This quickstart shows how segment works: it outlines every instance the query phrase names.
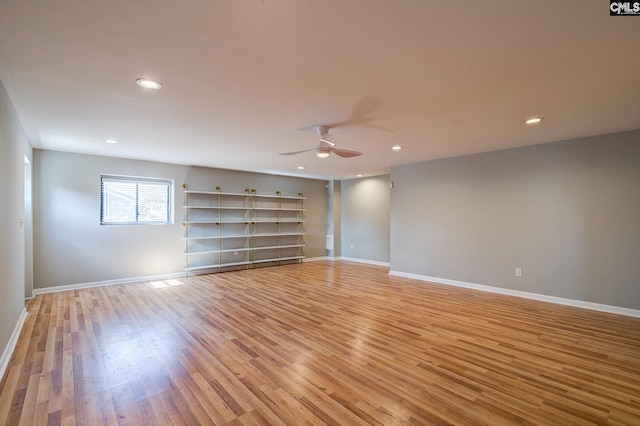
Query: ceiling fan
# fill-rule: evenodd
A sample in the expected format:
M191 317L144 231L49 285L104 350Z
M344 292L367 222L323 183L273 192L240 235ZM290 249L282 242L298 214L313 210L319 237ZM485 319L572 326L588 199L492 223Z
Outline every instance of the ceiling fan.
M327 158L332 153L333 153L341 157L348 158L358 156L364 154L361 152L355 151L335 148L335 144L333 136L329 132L329 127L327 126L321 125L316 127L316 131L320 138L319 144L312 148L306 150L284 153L280 153L280 155L294 155L311 151L315 151L317 157L322 158Z

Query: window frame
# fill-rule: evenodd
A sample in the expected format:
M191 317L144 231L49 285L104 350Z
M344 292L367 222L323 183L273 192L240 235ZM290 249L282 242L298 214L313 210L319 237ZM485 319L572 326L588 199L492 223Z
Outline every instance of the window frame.
M115 225L169 225L174 224L174 179L120 175L108 174L100 174L100 211L99 215L100 225L112 226ZM136 221L109 221L105 216L106 209L105 206L105 181L115 182L125 184L136 184L136 190L135 211ZM167 213L166 220L150 221L143 221L139 220L140 212L139 187L137 187L142 184L161 184L167 186Z

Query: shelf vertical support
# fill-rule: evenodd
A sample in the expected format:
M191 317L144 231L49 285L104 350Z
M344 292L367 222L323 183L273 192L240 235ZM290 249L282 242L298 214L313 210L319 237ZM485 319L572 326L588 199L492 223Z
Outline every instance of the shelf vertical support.
M282 235L282 223L281 225L282 217L282 200L280 197L282 196L281 191L276 191L276 195L279 197L278 200L278 221L277 225L278 241L278 259L282 259L282 249L281 251L282 238L281 233ZM282 260L278 260L278 265L282 264Z
M245 258L248 262L246 269L251 269L255 263L255 234L254 211L253 206L252 195L256 190L249 188L245 188L244 192L246 193L245 201L244 202L247 208L248 209L246 213L247 217L247 229L245 230L247 241L246 239L246 243L249 249L247 254Z
M188 257L189 249L189 226L188 224L189 220L188 185L184 182L182 186L183 187L184 201L185 210L184 215L185 218L183 224L185 228L185 253L187 253L185 256L185 271L186 277L189 277L189 255Z
M251 237L249 242L253 244L253 250L251 250L252 256L252 262L250 266L251 268L255 268L256 262L256 255L257 239L256 237L258 216L257 211L257 197L256 199L257 192L255 188L250 189L250 194L249 201L251 210L249 214L253 217L251 229L250 230L252 234L252 239Z
M221 251L222 247L222 223L221 225L222 219L222 209L218 208L218 224L217 222L218 230L218 272L222 272L222 255ZM218 207L222 206L222 200L221 187L216 185L216 190L218 193Z
M302 224L304 220L304 194L301 192L298 193L300 204L298 215L298 222L297 231L300 235L303 231L303 226ZM299 247L299 255L304 257L304 251L302 247ZM296 241L297 244L302 244L302 237L299 235ZM302 257L299 261L299 264L303 262ZM297 202L296 205L297 207Z

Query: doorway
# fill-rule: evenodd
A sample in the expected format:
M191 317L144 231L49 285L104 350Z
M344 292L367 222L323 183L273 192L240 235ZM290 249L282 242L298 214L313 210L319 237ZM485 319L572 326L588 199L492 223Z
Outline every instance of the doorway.
M28 157L24 155L24 210L22 222L25 241L25 298L29 298L33 297L33 210L32 203L33 199L32 194L32 164Z

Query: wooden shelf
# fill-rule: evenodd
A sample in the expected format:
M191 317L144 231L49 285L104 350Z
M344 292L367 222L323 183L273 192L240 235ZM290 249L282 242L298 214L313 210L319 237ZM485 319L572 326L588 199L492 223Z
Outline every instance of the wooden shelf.
M292 219L258 219L251 222L254 223L302 223L306 222L304 220Z
M253 194L252 197L259 198L277 199L294 200L304 200L307 199L303 196L285 196L279 195L257 194Z
M183 206L184 209L201 209L222 210L252 210L252 208L247 206Z
M306 245L302 244L294 244L290 245L286 245L268 246L257 246L252 249L259 250L268 250L281 249L292 248L303 247Z
M200 191L188 190L184 190L183 193L186 194L212 195L233 196L248 197L251 195L247 193L235 193L229 192L207 191Z
M224 224L241 224L239 223L249 224L253 223L252 221L248 220L227 220L223 221L193 221L183 222L184 225L201 224L217 224L215 225Z
M261 237L282 237L299 236L303 236L307 234L303 232L296 232L294 233L257 233L251 236L258 238Z
M200 255L216 253L225 253L240 252L244 252L254 250L254 248L252 247L245 247L243 248L220 249L205 250L203 251L195 251L183 252L183 254L188 256L195 255Z
M186 267L183 268L184 271L188 272L192 271L209 270L238 266L249 265L254 262L248 261L243 261L241 262L232 262L226 263L210 264L194 266Z
M245 266L250 269L257 264L272 263L304 259L303 249L305 245L302 239L305 234L303 227L305 209L303 205L305 198L301 193L297 196L256 194L255 190L249 189L242 193L221 191L218 186L215 191L196 191L187 189L185 184L185 192L184 218L183 225L187 228L183 237L185 244L184 255L186 259L185 272L221 270L228 267ZM201 227L193 237L190 228L198 225L215 225L217 228ZM257 253L268 258L261 260ZM258 240L267 245L257 245ZM218 235L210 234L217 231ZM241 258L235 257L242 253Z
M288 257L284 257L267 259L259 259L252 261L255 263L269 263L285 261L296 260L301 260L305 258L304 256L292 256Z
M236 239L252 237L253 235L246 234L242 235L238 234L240 235L227 235L207 236L189 237L185 236L181 237L185 240L193 241L198 240L220 239L233 239L238 238Z
M255 207L257 208L253 208L253 210L262 211L288 211L303 212L307 210L305 209L291 208L280 208L260 207Z

